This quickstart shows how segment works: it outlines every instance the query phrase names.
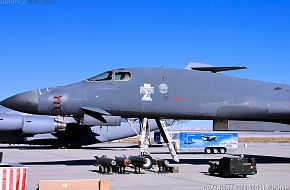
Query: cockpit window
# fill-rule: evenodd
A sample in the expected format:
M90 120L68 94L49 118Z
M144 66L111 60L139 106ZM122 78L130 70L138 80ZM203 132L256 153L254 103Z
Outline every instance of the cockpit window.
M120 71L116 71L115 74L115 78L113 78L117 81L127 81L131 79L131 73L130 72Z
M112 72L110 71L103 73L91 78L87 79L89 81L107 81L112 80Z

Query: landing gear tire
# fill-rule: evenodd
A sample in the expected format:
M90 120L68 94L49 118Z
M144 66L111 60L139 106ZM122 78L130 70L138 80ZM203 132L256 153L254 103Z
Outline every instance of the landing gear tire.
M205 153L207 154L211 154L211 149L209 148L205 148Z
M143 169L151 169L153 165L153 160L151 156L149 155L143 155L142 157L146 159L146 163L143 165Z

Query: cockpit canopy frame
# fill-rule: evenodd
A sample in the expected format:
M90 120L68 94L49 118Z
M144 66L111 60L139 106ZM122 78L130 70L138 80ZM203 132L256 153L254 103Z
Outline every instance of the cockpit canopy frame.
M127 81L131 80L132 77L131 72L123 70L116 70L112 71L107 71L103 73L97 75L86 80L86 81L90 82L94 82L109 81Z

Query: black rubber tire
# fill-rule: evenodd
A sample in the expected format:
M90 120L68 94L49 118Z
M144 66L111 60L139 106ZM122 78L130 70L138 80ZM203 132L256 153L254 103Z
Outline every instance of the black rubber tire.
M153 158L149 155L143 155L142 157L146 159L146 164L144 164L142 168L145 169L151 169L153 165Z

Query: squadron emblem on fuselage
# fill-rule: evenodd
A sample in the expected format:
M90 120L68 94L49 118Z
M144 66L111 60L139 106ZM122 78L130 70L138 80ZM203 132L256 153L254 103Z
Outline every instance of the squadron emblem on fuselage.
M154 87L151 86L151 84L144 83L144 86L140 86L140 94L144 94L141 100L144 101L152 101L151 94L155 93L154 92Z

